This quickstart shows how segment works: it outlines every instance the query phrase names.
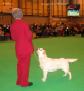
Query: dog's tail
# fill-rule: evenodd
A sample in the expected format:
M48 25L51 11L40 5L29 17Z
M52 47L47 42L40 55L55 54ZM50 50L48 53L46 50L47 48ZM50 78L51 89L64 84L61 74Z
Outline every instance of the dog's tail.
M68 59L68 62L74 62L78 60L79 59Z

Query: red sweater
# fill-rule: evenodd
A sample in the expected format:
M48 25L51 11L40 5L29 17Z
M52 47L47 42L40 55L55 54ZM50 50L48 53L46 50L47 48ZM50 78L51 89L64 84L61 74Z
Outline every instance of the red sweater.
M15 21L10 27L11 36L14 41L15 39L16 44L15 48L16 46L16 53L19 54L27 54L31 52L32 54L33 50L32 38L33 39L32 33L29 28L29 25L21 20L15 20Z

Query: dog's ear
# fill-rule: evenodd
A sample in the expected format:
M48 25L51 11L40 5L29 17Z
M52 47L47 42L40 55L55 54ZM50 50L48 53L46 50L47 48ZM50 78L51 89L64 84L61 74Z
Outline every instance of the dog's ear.
M46 49L44 48L42 49L46 51Z
M35 47L34 46L34 50L36 51L40 48Z
M44 48L43 51L44 49L43 54L46 54L46 50Z

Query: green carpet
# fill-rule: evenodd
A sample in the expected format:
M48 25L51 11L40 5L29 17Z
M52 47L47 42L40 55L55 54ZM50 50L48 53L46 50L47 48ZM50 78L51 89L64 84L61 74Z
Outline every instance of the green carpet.
M48 77L45 83L41 81L42 76L42 72L39 66L38 58L35 52L34 53L32 56L31 61L30 72L30 76L29 80L33 82L33 86L24 88L25 87L22 87L16 86L16 66L17 62L15 54L14 46L14 42L12 41L0 41L0 91L84 91L84 38L76 37L59 37L55 38L48 38L34 39L33 42L35 47L41 47L46 49L48 57L57 58L63 57L68 58L77 58L78 60L79 61L70 64L70 68L72 75L72 80L69 80L68 77L63 77L64 73L61 70L51 73L48 74Z

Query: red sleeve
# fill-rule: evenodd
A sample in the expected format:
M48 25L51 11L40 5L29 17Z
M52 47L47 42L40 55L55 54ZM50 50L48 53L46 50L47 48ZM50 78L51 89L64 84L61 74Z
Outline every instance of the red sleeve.
M34 51L33 42L32 43L33 38L33 34L31 30L30 29L29 25L27 23L26 31L25 32L27 36L28 41L31 43L32 51L33 52Z
M27 39L30 41L32 41L33 37L32 31L30 29L29 25L27 23L27 26L25 30L27 30L25 32L27 36Z
M16 40L16 35L14 30L14 26L12 25L10 26L11 38L14 40Z

